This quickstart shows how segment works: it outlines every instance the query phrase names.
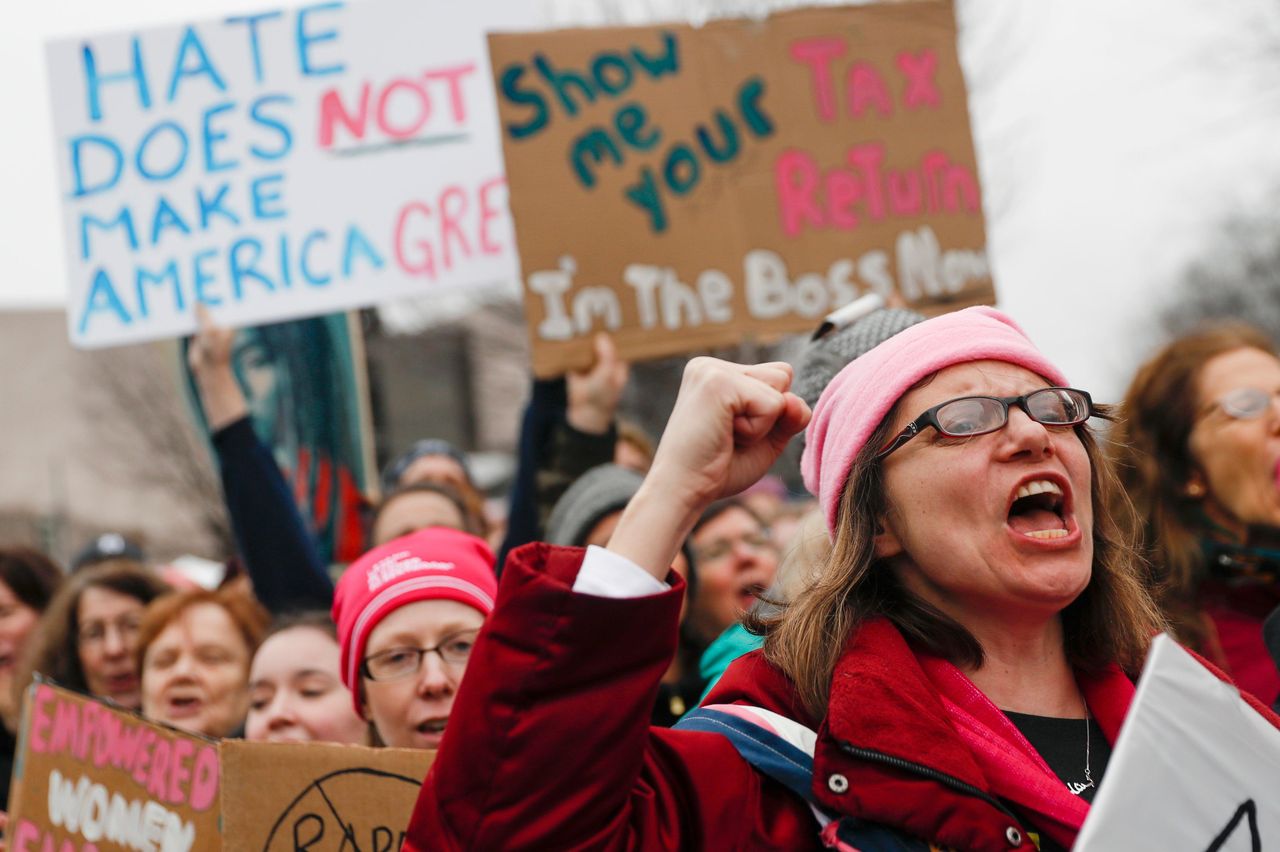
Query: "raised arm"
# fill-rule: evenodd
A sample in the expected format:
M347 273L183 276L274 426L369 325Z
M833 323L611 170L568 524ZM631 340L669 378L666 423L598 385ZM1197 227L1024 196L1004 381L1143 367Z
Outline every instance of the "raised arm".
M234 535L259 600L273 613L307 609L327 609L332 603L333 587L308 529L274 457L253 430L246 401L230 364L235 331L216 325L206 311L200 309L198 334L189 342L188 357L217 456L222 487Z
M791 368L779 363L747 367L698 358L687 368L680 395L645 485L626 511L608 550L559 548L536 543L517 550L507 562L495 609L475 646L437 759L424 784L404 849L493 849L772 848L813 820L802 802L756 774L718 734L648 729L648 719L659 681L675 650L683 582L666 567L703 506L755 482L809 417L803 402L787 392ZM605 589L635 582L636 573L653 594L585 594L580 588Z

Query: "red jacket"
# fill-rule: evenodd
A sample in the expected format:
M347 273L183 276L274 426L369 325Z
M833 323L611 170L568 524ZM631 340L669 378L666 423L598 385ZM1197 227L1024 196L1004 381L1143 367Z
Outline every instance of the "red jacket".
M683 588L644 598L612 600L571 592L584 551L533 543L512 553L504 572L495 609L476 645L439 754L421 790L404 850L477 849L820 849L816 820L804 801L748 765L719 734L648 728L647 720L661 676L674 653ZM993 796L985 777L952 726L934 689L896 629L884 621L865 624L851 641L834 672L827 717L820 725L798 706L789 681L755 652L732 665L706 703L745 703L772 710L819 731L812 794L825 809L897 828L942 846L976 850L1033 850L1028 826ZM1081 681L1094 716L1113 743L1134 690L1119 673ZM829 783L838 774L849 783Z

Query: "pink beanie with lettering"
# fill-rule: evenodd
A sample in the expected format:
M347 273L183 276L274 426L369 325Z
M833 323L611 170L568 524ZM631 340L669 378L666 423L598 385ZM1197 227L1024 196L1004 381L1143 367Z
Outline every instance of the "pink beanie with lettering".
M1065 376L1033 345L1019 326L1005 314L990 307L973 307L927 320L898 332L848 364L830 382L817 401L807 431L801 465L806 487L819 499L830 534L835 535L839 502L854 459L899 398L920 380L948 366L980 360L997 360L1024 367L1058 386L1068 385Z
M363 717L359 690L360 670L369 636L378 623L394 610L416 601L438 599L454 600L474 608L486 616L493 610L497 589L493 554L483 539L451 528L432 527L401 537L368 551L347 568L336 587L332 616L337 628L341 653L341 672L344 684L351 690L357 713Z

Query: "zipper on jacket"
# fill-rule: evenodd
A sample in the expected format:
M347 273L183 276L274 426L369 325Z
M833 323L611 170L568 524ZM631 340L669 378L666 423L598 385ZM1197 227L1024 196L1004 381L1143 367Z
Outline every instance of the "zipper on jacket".
M1012 820L1019 828L1024 836L1026 835L1021 819L999 800L976 787L952 776L928 766L868 749L860 748L837 738L836 743L840 749L850 755L863 760L884 764L900 770L917 774L939 783L955 791L977 798L990 804Z

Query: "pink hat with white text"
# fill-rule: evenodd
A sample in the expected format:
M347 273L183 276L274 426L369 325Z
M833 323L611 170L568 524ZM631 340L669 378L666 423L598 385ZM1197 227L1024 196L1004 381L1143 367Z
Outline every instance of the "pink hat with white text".
M357 714L363 715L359 691L359 674L369 636L380 621L396 609L416 601L438 599L454 600L474 608L487 617L494 607L497 590L493 553L483 539L455 529L435 527L411 533L370 550L350 565L337 584L331 616L337 627L341 652L341 672L344 684L351 690Z
M840 500L855 458L900 397L922 379L946 367L981 360L996 360L1023 367L1062 387L1068 384L1064 375L1033 345L1019 326L1003 313L984 305L942 315L903 329L845 366L820 394L807 430L801 466L806 487L817 497L825 516L828 530L834 537Z

